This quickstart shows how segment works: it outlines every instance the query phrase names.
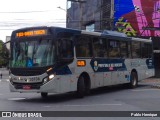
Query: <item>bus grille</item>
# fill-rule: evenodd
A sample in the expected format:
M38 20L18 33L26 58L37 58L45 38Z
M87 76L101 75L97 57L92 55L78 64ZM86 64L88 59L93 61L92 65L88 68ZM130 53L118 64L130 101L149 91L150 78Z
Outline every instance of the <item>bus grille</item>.
M30 89L40 89L40 86L43 84L41 83L33 83L31 84L27 83L29 84L19 83L13 83L16 89L23 89L23 85L30 85Z

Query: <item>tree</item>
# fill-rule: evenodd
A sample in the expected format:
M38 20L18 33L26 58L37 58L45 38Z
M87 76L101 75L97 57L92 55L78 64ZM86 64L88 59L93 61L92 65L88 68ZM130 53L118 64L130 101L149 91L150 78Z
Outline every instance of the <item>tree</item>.
M1 39L0 41L0 67L5 66L3 67L7 67L9 63L9 50L5 47L7 46L3 46L4 43Z

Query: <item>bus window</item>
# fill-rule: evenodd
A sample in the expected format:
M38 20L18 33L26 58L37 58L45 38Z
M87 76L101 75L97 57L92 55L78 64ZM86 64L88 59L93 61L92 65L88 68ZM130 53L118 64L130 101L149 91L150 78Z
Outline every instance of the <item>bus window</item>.
M142 54L142 58L151 58L152 56L152 44L146 43L141 43Z
M93 41L94 53L94 57L106 57L104 56L108 54L105 54L106 50L105 52L105 48L104 44L105 46L105 41L102 39L94 38Z
M132 58L140 58L141 57L141 53L140 42L134 41L132 41Z
M108 56L108 39L102 39L104 48L104 57L107 58Z
M72 39L73 41L73 37L72 33L68 32L59 32L57 33L58 43L58 50L59 54L58 52L60 59L72 59L74 55L73 48L73 43Z
M123 42L123 40L120 44L121 52L121 57L123 58L127 58L128 56L128 49L127 42Z
M120 52L119 41L111 40L109 42L109 57L114 58L119 58L120 56Z
M25 58L25 43L16 43L16 49L15 49L17 54L16 55L16 60L24 60Z
M144 43L141 43L142 54L142 58L148 58L148 45Z
M152 58L153 51L152 50L152 44L148 44L148 57L151 58Z
M92 57L92 39L91 41L90 37L84 36L80 37L77 37L76 50L76 56L79 57Z
M62 60L63 59L69 59L73 58L73 42L70 40L66 39L62 39L61 41L60 39L60 44L59 48Z

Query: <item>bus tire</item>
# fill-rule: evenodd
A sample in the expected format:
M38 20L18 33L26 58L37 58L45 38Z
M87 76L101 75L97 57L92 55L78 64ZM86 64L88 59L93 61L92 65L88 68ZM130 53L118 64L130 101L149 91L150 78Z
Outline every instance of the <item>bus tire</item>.
M82 76L80 76L78 80L77 87L77 97L79 98L83 98L85 94L85 86L84 77Z
M131 72L131 77L130 84L130 88L134 89L135 88L138 86L138 77L136 72Z
M41 95L42 98L47 98L48 97L48 93L46 92L42 92Z

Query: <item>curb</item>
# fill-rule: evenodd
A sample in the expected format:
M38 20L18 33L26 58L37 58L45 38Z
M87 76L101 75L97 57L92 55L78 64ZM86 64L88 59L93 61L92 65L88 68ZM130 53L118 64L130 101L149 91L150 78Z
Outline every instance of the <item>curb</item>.
M152 85L151 88L155 88L160 89L160 85Z

